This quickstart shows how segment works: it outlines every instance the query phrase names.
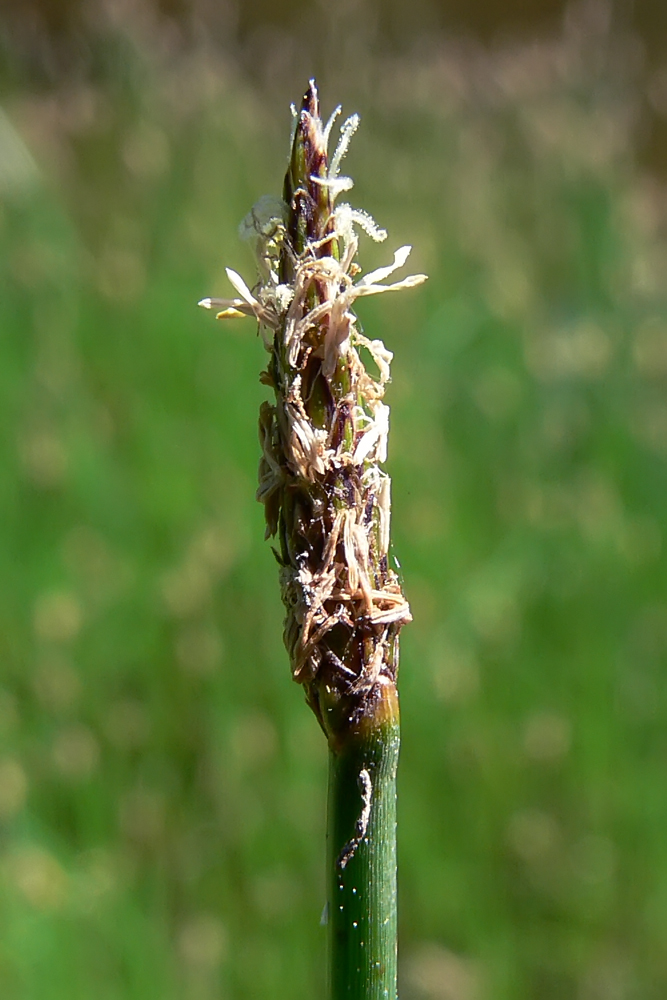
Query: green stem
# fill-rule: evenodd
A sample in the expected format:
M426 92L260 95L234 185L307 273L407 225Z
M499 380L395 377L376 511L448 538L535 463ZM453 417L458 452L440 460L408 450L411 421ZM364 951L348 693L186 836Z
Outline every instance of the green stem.
M396 776L400 741L398 713L391 717L369 731L354 734L342 747L330 749L327 847L328 851L328 907L330 1000L397 1000Z

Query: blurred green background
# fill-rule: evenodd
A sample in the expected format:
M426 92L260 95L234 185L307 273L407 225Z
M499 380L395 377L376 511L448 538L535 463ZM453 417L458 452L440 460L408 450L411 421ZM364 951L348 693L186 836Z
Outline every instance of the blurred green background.
M298 689L289 679L275 566L254 498L263 349L250 322L223 326L195 307L199 297L229 294L225 263L252 280L254 264L236 229L254 200L282 189L292 102L316 71L325 114L338 102L363 116L346 164L357 183L351 198L390 230L386 245L361 244L365 269L389 261L395 246L414 243L413 268L431 275L425 288L360 304L361 324L395 352L389 470L394 478L394 541L416 621L404 634L401 676L403 739L399 805L401 1000L662 1000L667 992L667 614L665 549L667 470L667 192L662 174L667 96L665 5L456 4L367 2L264 4L39 3L4 3L0 27L0 990L3 1000L310 1000L324 996L323 872L326 747Z

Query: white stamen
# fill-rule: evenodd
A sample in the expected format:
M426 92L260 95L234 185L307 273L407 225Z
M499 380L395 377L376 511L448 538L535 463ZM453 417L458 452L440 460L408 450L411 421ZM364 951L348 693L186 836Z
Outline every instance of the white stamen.
M391 624L395 622L400 622L406 624L413 620L410 612L410 608L408 602L403 602L402 604L385 611L377 609L371 613L371 619L374 624Z
M400 281L386 285L382 284L373 284L369 285L358 283L354 288L354 298L378 294L389 291L396 291L411 288L419 285L428 279L426 274L411 275Z
M390 542L391 499L391 481L389 476L385 474L381 476L380 485L377 494L378 509L380 521L379 525L380 531L380 550L381 554L386 555L388 551Z
M380 464L386 461L387 441L389 426L389 407L382 403L378 403L369 428L364 434L357 445L353 458L354 464L361 464L371 453L375 447L377 460Z
M411 246L407 245L395 250L393 264L379 268L365 275L357 284L358 288L375 284L381 282L395 271L404 265L411 251Z
M228 299L206 298L199 301L198 305L209 310L219 310L217 318L240 318L255 315L255 309L242 299Z
M383 385L390 380L390 366L393 359L393 353L387 349L382 341L378 339L372 341L367 338L355 330L354 337L354 342L365 347L371 355L378 368L380 376L380 383Z
M245 302L249 305L254 308L259 305L257 300L252 293L241 276L236 272L230 268L226 268L226 273L230 282Z

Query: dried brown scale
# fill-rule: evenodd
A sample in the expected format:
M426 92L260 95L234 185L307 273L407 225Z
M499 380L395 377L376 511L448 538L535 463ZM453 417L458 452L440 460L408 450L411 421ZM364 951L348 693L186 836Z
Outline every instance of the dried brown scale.
M225 306L219 316L255 315L272 340L264 340L272 357L260 380L275 390L275 404L261 404L259 429L262 452L257 497L265 504L267 537L276 537L282 594L286 612L284 636L295 680L304 685L307 699L333 746L375 713L379 705L395 704L399 629L412 618L397 576L388 564L390 501L389 476L380 468L386 457L388 409L382 401L392 356L380 341L370 341L358 332L352 306L358 296L413 286L425 279L420 274L386 286L382 281L406 260L410 247L396 251L393 264L355 281L361 270L354 261L357 249L356 225L381 240L385 235L366 214L334 201L352 182L338 176L338 166L359 119L347 119L331 164L327 152L328 137L336 112L326 127L321 123L316 89L311 81L296 120L292 152L284 184L284 205L263 216L260 202L246 224L257 243L261 280L254 294L232 270L227 272L241 298L216 303L207 299L201 304ZM359 346L369 352L379 372L372 376L361 361Z

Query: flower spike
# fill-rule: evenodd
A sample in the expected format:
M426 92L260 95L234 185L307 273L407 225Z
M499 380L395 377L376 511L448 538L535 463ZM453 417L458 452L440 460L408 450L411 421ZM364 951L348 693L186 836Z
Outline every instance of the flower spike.
M328 740L330 749L330 865L328 914L331 955L330 1000L396 997L395 780L399 741L397 684L399 631L412 617L399 580L390 563L391 484L382 466L387 457L389 406L383 401L393 355L380 340L362 335L352 307L358 298L415 287L427 279L422 273L386 283L407 262L411 247L396 249L391 263L363 275L356 261L360 230L379 242L388 236L368 214L336 199L353 184L339 172L359 120L356 114L345 120L331 160L328 149L332 129L341 109L337 107L325 125L320 118L318 93L311 79L298 111L294 107L291 152L281 200L262 198L241 225L241 236L250 240L257 254L259 280L252 290L239 274L227 267L226 274L238 297L227 299L202 298L201 307L218 310L217 318L255 317L270 357L261 381L272 389L276 399L261 405L259 427L261 450L257 499L264 504L267 538L274 538L285 612L284 636L294 680L304 687L306 698ZM362 359L370 354L373 371L368 371Z

